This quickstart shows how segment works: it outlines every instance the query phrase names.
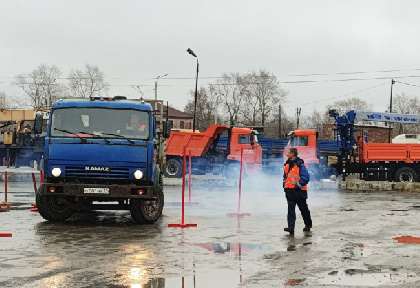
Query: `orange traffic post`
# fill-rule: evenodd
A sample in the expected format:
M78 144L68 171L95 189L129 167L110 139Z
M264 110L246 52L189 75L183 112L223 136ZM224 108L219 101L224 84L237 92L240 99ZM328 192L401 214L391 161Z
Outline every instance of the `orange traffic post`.
M189 201L187 202L185 202L185 204L190 205L196 205L200 203L198 202L192 202L191 199L191 169L192 165L191 167L191 150L189 150L189 183L188 181L189 185Z
M181 223L174 223L168 224L168 227L179 227L183 228L190 227L197 227L197 224L193 223L184 223L184 206L185 188L185 184L186 164L186 146L184 146L183 155L183 167L182 190L182 206Z
M239 189L238 206L238 212L236 213L227 213L228 216L239 216L237 217L249 216L252 214L248 213L240 213L241 195L241 189L242 173L243 155L243 148L241 148L240 166L239 181Z
M9 212L10 210L10 206L12 206L12 204L7 202L7 192L8 180L7 171L5 171L5 200L4 202L0 202L0 212Z

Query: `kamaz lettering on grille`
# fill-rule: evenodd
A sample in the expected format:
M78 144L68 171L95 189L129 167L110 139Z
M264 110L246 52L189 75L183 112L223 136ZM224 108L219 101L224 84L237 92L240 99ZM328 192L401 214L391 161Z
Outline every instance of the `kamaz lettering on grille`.
M90 166L86 166L85 169L85 171L98 171L109 172L110 170L110 168L108 167L98 167Z

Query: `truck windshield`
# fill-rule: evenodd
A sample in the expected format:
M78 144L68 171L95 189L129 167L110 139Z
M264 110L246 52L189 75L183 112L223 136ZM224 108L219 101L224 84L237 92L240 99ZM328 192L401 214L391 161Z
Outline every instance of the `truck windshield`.
M104 138L117 138L142 139L144 140L149 138L149 116L148 112L129 109L83 108L63 108L52 111L51 137L91 137L94 135Z
M292 137L289 143L292 147L295 146L308 146L308 137L301 137L303 136L298 137L294 136L296 137Z

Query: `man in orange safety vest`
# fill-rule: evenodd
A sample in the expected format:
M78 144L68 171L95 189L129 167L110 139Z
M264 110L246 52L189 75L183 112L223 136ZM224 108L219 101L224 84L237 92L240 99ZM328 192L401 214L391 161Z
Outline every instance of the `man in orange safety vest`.
M305 226L302 231L310 231L312 224L311 214L306 201L308 197L307 192L307 185L310 179L310 176L306 165L301 158L297 157L298 153L297 148L291 147L287 154L287 160L284 166L283 185L288 205L288 216L287 214L288 227L283 230L293 235L294 233L295 224L296 218L295 207L298 206L304 221Z

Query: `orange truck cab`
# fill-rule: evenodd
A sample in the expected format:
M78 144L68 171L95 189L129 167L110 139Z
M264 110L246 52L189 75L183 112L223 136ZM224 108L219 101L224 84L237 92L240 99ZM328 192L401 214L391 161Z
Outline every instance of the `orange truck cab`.
M173 130L166 142L166 162L163 174L167 177L178 178L182 176L184 150L188 160L189 155L191 155L191 169L193 174L204 174L208 173L219 174L224 174L226 178L235 178L239 177L241 157L242 150L242 170L243 176L261 171L262 167L262 149L258 142L257 132L249 128L234 128L224 125L212 125L204 132L179 131ZM228 139L227 146L222 149L217 145L219 141L220 137L223 133L228 133ZM189 161L187 161L186 167L188 170Z
M332 175L336 175L336 167L335 167L337 155L339 154L339 147L337 141L325 140L318 140L316 131L312 129L307 130L295 130L289 133L290 140L288 144L284 149L283 158L285 162L287 159L287 153L291 147L297 148L299 157L307 164L309 173L312 181L324 178L328 178Z
M318 164L319 160L317 156L317 138L315 130L295 130L289 133L290 140L289 143L285 148L283 154L284 155L283 159L287 159L286 155L288 152L289 148L293 147L297 148L298 152L298 156L304 160L306 164Z

